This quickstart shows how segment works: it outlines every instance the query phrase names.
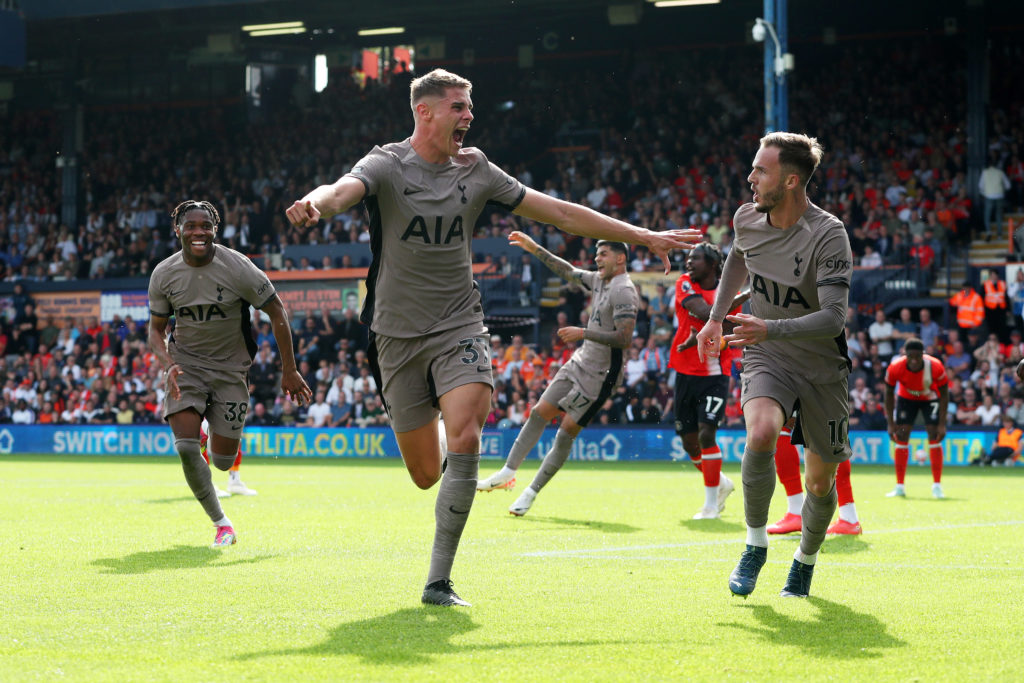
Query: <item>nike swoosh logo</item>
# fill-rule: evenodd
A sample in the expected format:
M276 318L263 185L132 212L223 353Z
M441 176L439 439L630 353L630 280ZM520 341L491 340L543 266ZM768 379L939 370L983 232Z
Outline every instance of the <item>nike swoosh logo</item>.
M242 426L232 426L231 429L236 431L242 428L240 427Z
M176 296L184 292L184 290L180 290L182 291L174 292L169 292L168 295L170 297Z
M453 506L449 506L449 510L453 513L455 514L466 515L470 512L470 510L460 511L456 510Z
M404 195L409 195L421 192L423 191L423 188L414 189L410 188L405 188L403 192Z
M833 456L837 456L844 453L845 448L840 448L838 449L834 449L833 452Z
M752 258L760 255L763 252L758 252L756 253L749 253L745 254L746 258Z
M479 373L488 372L492 371L490 366L485 366L487 367L478 367L476 368Z

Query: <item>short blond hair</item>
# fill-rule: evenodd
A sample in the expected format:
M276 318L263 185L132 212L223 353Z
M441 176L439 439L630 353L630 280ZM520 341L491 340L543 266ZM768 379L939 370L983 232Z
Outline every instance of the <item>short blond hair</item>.
M801 185L806 186L810 178L822 160L824 152L822 146L817 139L804 134L785 132L772 132L761 138L760 143L761 147L775 147L779 149L779 164L789 170L797 174L800 179Z
M468 80L451 72L439 68L413 80L410 85L410 106L415 111L416 104L425 97L430 96L444 97L449 88L460 88L472 92L472 83Z

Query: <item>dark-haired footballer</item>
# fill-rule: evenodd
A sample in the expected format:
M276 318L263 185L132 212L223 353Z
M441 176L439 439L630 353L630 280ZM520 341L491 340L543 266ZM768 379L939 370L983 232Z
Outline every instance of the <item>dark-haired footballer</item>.
M251 328L250 307L254 306L269 315L282 362L282 392L297 403L309 402L311 391L296 368L290 327L284 307L267 275L242 254L215 242L220 216L210 202L190 200L179 204L172 213L173 228L182 250L161 261L153 270L148 292L150 315L147 342L164 370L163 416L171 426L187 483L216 528L214 547L230 546L237 541L233 526L220 506L209 467L200 450L201 423L206 417L210 428L208 458L220 470L229 470L236 458L249 403L247 371L257 350ZM176 318L173 332L168 339L167 329L170 317Z
M624 374L624 351L631 344L639 303L638 294L626 270L628 249L622 242L598 241L595 259L597 272L578 269L540 246L526 234L514 230L509 237L510 242L537 256L548 268L567 281L583 288L592 297L591 314L586 328L567 326L558 330L559 337L566 343L583 342L564 366L560 368L530 413L511 449L503 468L478 484L477 490L486 491L514 487L516 471L530 451L536 446L546 426L561 415L561 421L552 446L531 483L509 509L510 515L525 516L540 491L563 466L579 433L593 418L622 382Z
M717 429L725 413L732 365L739 352L726 346L717 358L700 359L696 345L696 336L709 318L721 275L724 257L716 245L704 242L692 249L685 262L685 272L677 279L675 302L678 327L672 343L669 366L676 371L674 402L675 430L694 466L701 471L705 495L704 504L693 519L718 519L724 510L726 500L736 486L721 470L722 454L716 440ZM749 291L743 291L734 299L730 314L741 312L739 308L749 297ZM725 323L731 331L731 323Z

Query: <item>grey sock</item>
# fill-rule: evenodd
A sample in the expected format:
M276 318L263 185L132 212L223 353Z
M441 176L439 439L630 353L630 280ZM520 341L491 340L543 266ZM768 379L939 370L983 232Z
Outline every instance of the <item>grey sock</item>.
M558 429L552 447L546 455L530 486L534 491L539 492L561 468L570 454L575 438L563 429Z
M770 502L775 488L776 480L776 471L774 457L775 451L765 452L752 451L748 447L744 452L741 467L741 473L744 496L745 521L748 527L759 528L767 525Z
M506 466L514 470L518 469L531 450L536 446L547 424L535 409L527 419L516 438L506 460Z
M818 552L826 536L827 528L837 508L837 495L835 482L826 495L820 497L815 495L809 490L805 491L805 496L801 514L802 518L802 532L800 546L800 551L807 555L813 555Z
M450 579L451 570L460 539L475 497L480 458L479 454L461 454L449 452L447 456L447 467L441 481L435 505L435 534L431 555L428 584L441 579Z
M199 439L184 438L175 440L175 445L181 461L186 481L196 498L210 518L215 523L224 517L212 480L210 469L201 455Z
M234 462L236 455L223 455L215 453L210 449L208 449L208 455L210 458L212 464L218 469L222 471L226 471L230 469Z

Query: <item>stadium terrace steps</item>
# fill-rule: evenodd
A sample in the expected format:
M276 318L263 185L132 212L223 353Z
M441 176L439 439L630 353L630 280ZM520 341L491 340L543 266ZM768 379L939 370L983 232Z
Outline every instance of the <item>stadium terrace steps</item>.
M955 261L951 266L948 273L949 280L947 282L947 271L943 268L938 269L935 280L929 291L930 296L936 298L947 298L960 289L967 276L968 265L979 266L1005 263L1010 255L1008 241L1002 237L988 240L982 235L972 241L968 250L966 262L962 260ZM1024 220L1024 215L1018 217Z
M542 290L540 304L541 307L549 308L558 307L560 292L563 283L562 279L557 277L549 277L546 282Z

